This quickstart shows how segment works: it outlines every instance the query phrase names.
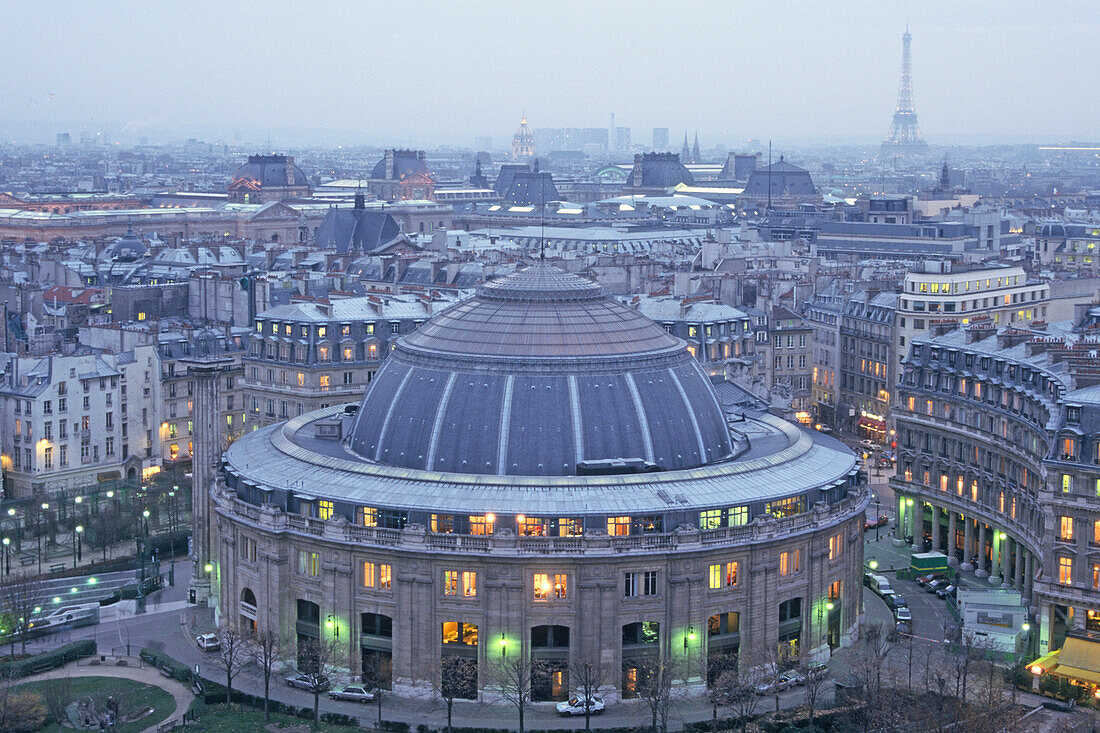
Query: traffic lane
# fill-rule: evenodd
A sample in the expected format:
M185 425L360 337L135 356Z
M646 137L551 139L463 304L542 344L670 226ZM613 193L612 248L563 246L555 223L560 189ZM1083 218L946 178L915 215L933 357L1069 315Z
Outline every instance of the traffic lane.
M914 581L908 580L892 579L891 583L893 588L905 598L913 617L913 634L918 637L936 640L943 640L949 616L946 606L946 601L927 591Z

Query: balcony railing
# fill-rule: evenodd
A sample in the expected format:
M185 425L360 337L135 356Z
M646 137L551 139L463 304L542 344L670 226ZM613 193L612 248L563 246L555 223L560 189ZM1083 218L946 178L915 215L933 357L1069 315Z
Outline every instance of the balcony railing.
M628 553L664 552L677 548L706 547L774 541L779 534L794 535L829 528L844 520L863 515L871 498L867 489L851 491L843 500L830 506L820 503L807 512L779 519L766 515L758 517L750 524L706 530L683 528L670 532L615 536L594 533L566 537L520 536L504 531L489 535L466 535L430 532L423 525L409 524L402 530L355 525L342 516L326 520L285 512L272 505L257 507L240 500L230 491L224 489L215 495L216 511L227 517L246 520L272 532L288 532L362 546L400 547L411 550L422 549L456 552L498 554L554 554L559 553L601 555Z

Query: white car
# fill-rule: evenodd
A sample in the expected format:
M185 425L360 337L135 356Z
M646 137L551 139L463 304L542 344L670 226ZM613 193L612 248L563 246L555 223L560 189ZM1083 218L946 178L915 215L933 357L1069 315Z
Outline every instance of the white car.
M347 685L338 690L333 690L329 692L329 697L334 700L342 700L366 703L373 701L376 698L374 692L362 686L354 685Z
M578 696L573 696L567 701L559 702L556 706L557 713L562 716L584 715L586 706L584 697ZM590 714L599 714L605 711L605 704L601 697L593 696L588 701L588 710Z
M220 640L217 634L209 633L196 637L196 644L201 651L208 652L216 651L220 649Z
M909 608L905 607L900 607L895 609L894 613L896 621L908 623L912 621L912 614Z

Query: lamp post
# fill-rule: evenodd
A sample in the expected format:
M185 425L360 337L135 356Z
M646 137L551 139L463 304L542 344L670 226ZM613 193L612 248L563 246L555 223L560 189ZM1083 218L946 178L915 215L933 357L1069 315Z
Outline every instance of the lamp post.
M877 493L874 494L876 509L875 521L876 525L876 542L878 542L880 538L880 520L881 514L880 503L880 499Z
M78 525L75 527L76 545L76 558L78 562L82 561L82 537L84 530L83 525Z
M507 640L504 632L502 631L500 636L499 643L501 650L501 655L502 659L506 657L507 649Z
M36 537L37 549L38 571L40 575L42 571L42 553L41 530L41 520L45 511L49 510L49 503L43 502L41 505L41 512L36 513Z
M334 639L339 639L339 626L334 615L335 614L329 614L326 618L325 626L332 634Z
M4 537L2 541L4 554L5 575L10 574L10 543L11 541L9 537Z
M147 537L149 536L149 521L150 513L148 509L144 509L142 514L143 518L144 535Z

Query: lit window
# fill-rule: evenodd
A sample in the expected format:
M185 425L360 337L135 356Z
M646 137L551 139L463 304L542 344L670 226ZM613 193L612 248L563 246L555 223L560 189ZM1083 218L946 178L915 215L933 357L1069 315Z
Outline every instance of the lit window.
M800 550L792 550L794 551L782 552L780 555L780 575L783 576L789 575L800 571Z
M493 527L496 517L492 514L485 515L473 515L469 516L469 530L471 535L488 535L493 534Z
M832 583L829 588L828 595L829 600L839 600L841 593L842 581L838 580Z
M533 596L535 600L547 600L552 597L558 599L564 599L568 597L567 575L563 574L556 574L552 575L543 573L536 573L533 577Z
M296 376L297 378L297 384L300 388L304 386L304 373L298 372Z
M326 520L330 519L332 516L334 508L332 502L328 500L319 500L317 507L318 514L317 515L319 519Z
M362 582L363 586L371 588L375 587L376 581L376 565L371 562L364 562L362 565Z
M729 526L742 526L748 523L748 506L739 506L737 507L731 507L728 511L728 522Z
M1060 516L1060 539L1065 540L1073 540L1073 534L1074 526L1072 517L1064 516Z
M462 574L462 595L467 598L476 597L477 593L477 572L465 571Z
M1072 477L1068 474L1062 474L1062 493L1070 493L1071 487Z
M630 517L608 517L607 522L607 534L613 536L625 536L630 534L630 529L631 521Z
M459 575L458 571L449 570L444 572L444 595L453 596L457 595L458 591L458 579Z
M718 509L703 511L699 513L699 527L702 529L714 529L721 526L721 516L722 512Z
M384 589L392 589L392 569L390 565L386 564L381 564L379 567L379 588Z
M842 543L843 535L840 534L829 537L829 560L835 560L840 557L842 550Z
M323 389L328 389L330 385L330 375L320 375L319 379L320 387Z
M1058 582L1064 585L1072 585L1072 566L1073 562L1071 558L1067 557L1058 557Z
M551 588L548 574L535 573L533 580L533 596L535 600L548 600Z
M356 524L363 526L373 527L378 525L378 509L371 507L359 507L356 511Z
M343 361L352 361L354 358L353 347L345 347L343 350Z

